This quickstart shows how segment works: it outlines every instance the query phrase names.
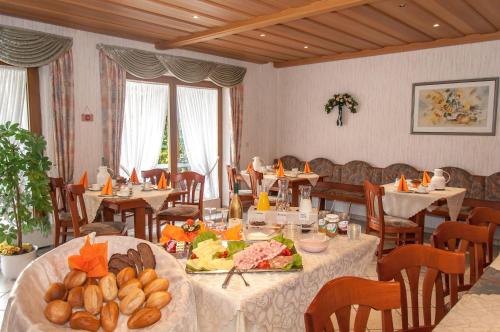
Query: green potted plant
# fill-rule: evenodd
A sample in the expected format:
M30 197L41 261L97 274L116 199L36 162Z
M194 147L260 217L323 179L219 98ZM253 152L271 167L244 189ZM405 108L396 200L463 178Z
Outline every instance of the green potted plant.
M51 163L44 155L46 143L44 138L19 127L17 123L8 122L0 125L0 257L2 273L6 278L16 278L20 273L36 256L36 247L22 242L23 232L30 232L38 230L47 235L50 225L47 214L52 210L49 191L49 183L47 173L50 169Z

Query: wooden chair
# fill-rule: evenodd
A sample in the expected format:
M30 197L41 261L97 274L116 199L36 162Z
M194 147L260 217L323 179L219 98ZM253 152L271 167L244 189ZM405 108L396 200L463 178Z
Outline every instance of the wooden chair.
M467 223L472 225L483 226L487 226L489 230L488 244L485 249L485 261L484 259L485 266L489 265L493 260L493 242L496 229L497 225L500 225L500 211L492 208L484 207L475 207L471 212L467 218Z
M62 178L57 178L49 177L50 196L53 209L54 228L55 230L54 239L54 247L56 247L60 244L65 243L67 239L67 235L69 234L73 235L71 214L68 211L66 203L65 185Z
M166 179L167 185L170 185L170 173L163 169L160 169L156 168L158 169L145 170L141 171L141 178L142 176L144 182L148 181L152 183L153 185L157 185L160 179L162 174L164 174Z
M483 273L485 254L484 250L488 243L489 232L487 226L476 226L452 221L448 221L441 224L437 227L432 236L432 240L433 246L440 249L463 253L469 253L469 260L470 272L469 283L465 284L464 275L459 276L459 280L458 291L466 291L470 289ZM447 275L445 287L445 295L449 292L448 286L449 280Z
M382 258L383 254L391 251L393 249L384 249L384 245L386 241L393 241L396 247L410 243L422 243L421 232L421 227L411 220L385 215L383 208L382 198L385 193L384 188L371 183L366 179L364 183L366 206L366 234L376 232L380 239L377 253L378 259Z
M341 277L330 281L322 287L309 306L304 316L305 321L306 332L334 331L331 317L334 312L341 332L346 332L354 330L356 332L366 331L367 324L371 309L382 311L382 317L383 331L388 332L393 332L393 324L391 310L396 309L401 307L400 298L400 285L396 282L384 282L365 279L357 277ZM354 329L350 328L350 323L351 305L355 304L359 305L354 323Z
M378 261L377 268L379 280L384 281L394 280L399 282L401 298L402 331L419 331L424 332L431 331L442 319L450 308L455 305L458 300L457 279L459 275L464 273L466 267L465 254L447 251L419 244L412 244L397 248ZM450 274L450 306L446 305L441 273ZM421 272L425 271L422 287L422 297L419 303L419 280ZM433 291L435 288L435 319L433 323L431 317ZM406 272L410 293L411 304L408 302L406 285L402 271ZM420 324L419 315L419 308L423 308L423 325ZM409 328L408 313L410 307L412 314L412 326Z
M231 196L234 191L234 184L238 182L236 178L237 173L235 168L227 164L226 168L228 176L229 192L229 197L232 197ZM242 203L243 207L248 207L252 205L254 201L253 195L251 190L245 190L241 189L241 185L238 194Z
M89 223L85 207L83 196L85 189L81 184L71 184L66 186L67 200L71 214L74 233L75 238L95 232L97 236L108 235L126 235L127 232L126 225L121 222L95 222Z
M157 214L157 238L160 239L162 222L175 223L175 221L185 221L189 219L202 218L203 208L203 199L205 179L203 175L191 171L187 171L182 173L176 174L172 177L172 183L173 187L179 190L188 192L181 196L180 200L173 202L173 206Z
M170 173L163 169L153 169L149 170L145 170L141 171L141 176L144 182L148 181L153 184L157 184L160 179L162 174L165 174L166 181L168 187L170 184ZM148 238L151 242L153 237L154 212L149 206L145 208L146 219L148 231ZM134 216L133 211L127 210L121 212L121 221L125 224L127 219ZM167 208L167 205L164 205L160 210Z

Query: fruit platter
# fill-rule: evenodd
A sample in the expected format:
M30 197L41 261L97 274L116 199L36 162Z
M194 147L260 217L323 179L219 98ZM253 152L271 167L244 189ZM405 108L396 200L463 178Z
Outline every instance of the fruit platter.
M44 255L31 264L17 281L7 307L4 323L8 330L55 331L85 330L90 331L115 331L145 329L149 331L176 331L186 324L178 323L188 318L182 315L195 301L182 268L178 266L174 258L158 247L145 241L127 237L115 236L103 236L94 238L90 237L72 240Z
M286 272L301 271L303 268L301 255L297 253L293 240L285 238L280 234L269 240L265 241L229 241L220 239L213 233L209 231L205 231L200 233L194 240L191 245L188 254L188 259L186 265L186 272L192 274L205 274L226 273L234 268L240 271L249 272Z

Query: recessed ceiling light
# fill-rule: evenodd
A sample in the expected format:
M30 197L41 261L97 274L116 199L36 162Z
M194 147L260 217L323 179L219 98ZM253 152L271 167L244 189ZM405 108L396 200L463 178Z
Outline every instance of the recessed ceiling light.
M200 17L196 15L193 16L194 19L198 19Z
M260 37L265 37L266 36L263 32L262 34L261 32Z
M406 3L401 3L400 2L399 7L402 8L406 7Z
M435 23L434 25L433 23L433 27L435 27L435 28L440 26L440 24L439 23Z
M308 46L306 45L305 44L304 49L308 49Z

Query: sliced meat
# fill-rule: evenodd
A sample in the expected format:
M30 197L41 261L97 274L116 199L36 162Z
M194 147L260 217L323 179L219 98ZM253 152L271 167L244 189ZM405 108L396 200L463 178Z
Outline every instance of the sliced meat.
M144 269L145 268L150 268L154 269L156 265L155 257L150 246L148 244L144 243L139 243L137 246L138 251L141 257Z
M269 261L271 266L271 268L281 269L288 265L288 264L292 263L293 259L293 256L277 256Z
M127 251L127 255L129 259L131 259L134 263L136 270L138 276L139 274L139 273L143 271L143 264L141 256L137 250L131 248Z
M247 270L253 268L259 263L266 260L269 260L279 255L286 246L276 241L272 240L270 241L265 241L257 242L253 244L241 251L237 253L233 256L234 264L238 269Z

